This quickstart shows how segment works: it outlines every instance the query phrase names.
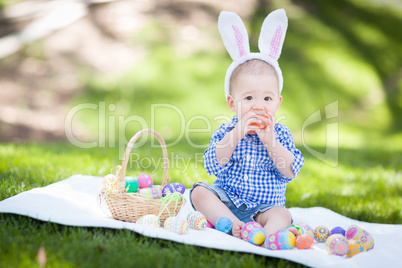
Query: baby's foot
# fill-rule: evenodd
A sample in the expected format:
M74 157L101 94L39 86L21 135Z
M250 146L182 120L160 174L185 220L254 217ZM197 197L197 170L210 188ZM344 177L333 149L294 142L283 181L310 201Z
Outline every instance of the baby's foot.
M233 236L241 239L241 231L242 227L246 224L244 222L240 221L233 223L232 230L232 234Z
M289 227L285 229L287 230L294 234L296 238L297 240L297 238L300 234L296 228L292 227Z

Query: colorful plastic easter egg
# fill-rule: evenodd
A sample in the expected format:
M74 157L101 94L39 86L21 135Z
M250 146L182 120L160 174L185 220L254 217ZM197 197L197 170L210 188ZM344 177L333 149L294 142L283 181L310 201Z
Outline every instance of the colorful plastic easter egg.
M303 234L307 234L311 236L311 238L312 236L314 240L314 233L311 231L305 231L306 232Z
M103 181L104 185L105 188L109 190L116 190L117 188L117 179L116 175L112 174L109 174L105 176Z
M153 180L151 176L145 173L141 173L137 178L138 183L140 188L147 188L152 186L153 184Z
M326 226L322 225L318 226L317 226L314 231L314 237L317 242L325 242L327 239L329 235L329 230Z
M160 199L162 196L160 189L160 187L155 187L153 186L149 188L142 188L138 190L138 194L143 197L147 199Z
M207 228L211 228L214 229L215 228L213 224L208 221L207 222L206 228L207 226Z
M296 247L299 249L310 249L313 245L314 243L314 239L312 235L308 234L303 234L299 236L298 236L296 240Z
M315 231L306 223L298 223L297 226L298 226L304 231L303 234L306 233L312 233Z
M361 228L359 226L355 225L352 225L348 227L346 231L346 235L345 235L348 240L352 240L350 239L357 240L359 237L360 232L361 234Z
M346 232L342 227L338 226L336 227L335 227L330 231L329 236L336 234L340 234L344 236L345 236Z
M131 176L126 176L125 179L125 186L126 192L130 193L137 192L138 188L139 188L139 184L136 178L135 178Z
M302 228L297 225L290 225L288 226L284 229L288 229L293 227L294 228L298 231L300 235L304 233L303 232Z
M215 225L215 229L228 234L231 232L232 228L232 223L230 219L226 217L222 217L218 219Z
M170 183L163 187L162 192L162 196L166 196L166 194L171 193L178 192L182 194L184 194L185 190L185 186L183 184L179 183Z
M263 228L259 223L255 222L247 222L243 227L241 231L241 235L242 239L252 244L256 245L260 245L264 242L265 238L265 233Z
M273 234L269 235L264 244L267 249L274 250L284 250L291 249L295 246L296 240L295 235L291 232L287 230L281 230Z
M189 227L199 230L205 229L207 225L207 221L205 217L202 213L197 211L192 211L194 212L190 212L187 217L187 221L189 225Z
M355 240L351 239L353 240L348 240L348 246L347 257L351 257L359 253L366 251L366 245L362 242L358 240Z
M367 251L371 250L374 246L374 240L372 236L366 231L355 225L353 225L349 227L346 232L346 238L349 240L357 240L362 242L366 245L366 249Z
M336 234L329 236L329 238L325 242L327 250L330 254L342 256L346 255L346 254L348 250L348 246L347 241L344 235L340 234Z
M176 217L170 217L166 219L164 223L164 228L175 233L180 234L184 234L188 232L188 224L186 220Z
M250 126L256 126L261 129L265 129L268 125L269 123L267 118L263 115L257 115L253 118L260 120L262 122L256 123L251 123Z
M142 224L150 226L159 227L160 227L160 221L158 217L156 215L152 214L148 214L141 217L135 222L138 224Z

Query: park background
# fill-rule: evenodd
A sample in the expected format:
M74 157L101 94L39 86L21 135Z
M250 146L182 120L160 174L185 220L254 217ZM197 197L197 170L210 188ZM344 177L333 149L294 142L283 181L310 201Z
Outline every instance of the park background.
M158 0L115 1L0 1L0 200L30 189L47 185L75 174L105 176L121 162L127 140L143 127L152 127L162 135L168 144L170 181L183 183L188 188L196 181L212 182L214 178L207 176L202 164L202 155L214 130L233 116L226 104L223 87L224 75L231 60L222 43L217 27L217 19L221 10L235 11L243 19L249 32L251 51L256 51L261 24L268 13L278 8L284 8L290 21L279 63L284 75L283 102L277 116L278 121L287 125L292 132L296 145L305 155L305 164L299 176L288 185L287 207L304 207L321 206L358 220L394 224L402 224L402 159L402 6L400 1L354 0L325 1L313 0L192 1ZM152 255L160 253L175 267L188 261L184 255L177 263L172 256L189 254L200 262L239 266L250 264L257 266L278 261L249 254L229 253L179 245L169 242L149 239L123 231L84 229L52 225L21 217L1 214L0 258L6 256L7 264L17 266L36 264L36 254L41 246L46 247L48 264L58 266L90 266L94 263L122 264L129 260L119 255L119 261L110 261L115 249L126 243L141 245L147 249L146 257L135 261L152 266L161 266L160 260ZM129 174L150 173L160 184L162 172L160 165L161 152L155 140L145 139L133 151ZM51 31L46 27L63 19L72 21ZM14 40L15 51L10 50L9 39ZM70 246L58 241L60 237L71 242ZM21 233L27 229L33 232L24 238ZM86 262L79 257L82 252L89 256ZM47 34L30 35L32 29ZM89 237L85 242L78 239L82 235ZM61 8L63 16L54 16ZM283 265L291 265L291 262L279 261Z

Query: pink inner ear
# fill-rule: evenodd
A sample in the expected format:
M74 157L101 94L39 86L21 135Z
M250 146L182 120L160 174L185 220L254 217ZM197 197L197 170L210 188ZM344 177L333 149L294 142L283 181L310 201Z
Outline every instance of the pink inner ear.
M245 55L246 54L245 49L243 43L243 37L238 28L234 25L232 25L237 42L238 50L239 48L239 56L241 57Z
M278 26L270 45L270 52L269 57L270 57L276 60L278 58L281 46L281 43L282 31L280 26Z

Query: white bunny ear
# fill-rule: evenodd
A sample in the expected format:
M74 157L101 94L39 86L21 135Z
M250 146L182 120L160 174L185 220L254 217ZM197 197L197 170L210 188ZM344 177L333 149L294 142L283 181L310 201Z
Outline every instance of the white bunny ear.
M285 10L279 9L272 12L268 15L264 21L262 26L258 45L261 53L267 55L275 61L279 59L284 41L288 25L288 21Z
M248 36L247 31L243 22L237 14L232 12L222 11L220 14L218 22L218 28L222 38L224 45L231 57L235 61L245 55L250 53L250 49Z

